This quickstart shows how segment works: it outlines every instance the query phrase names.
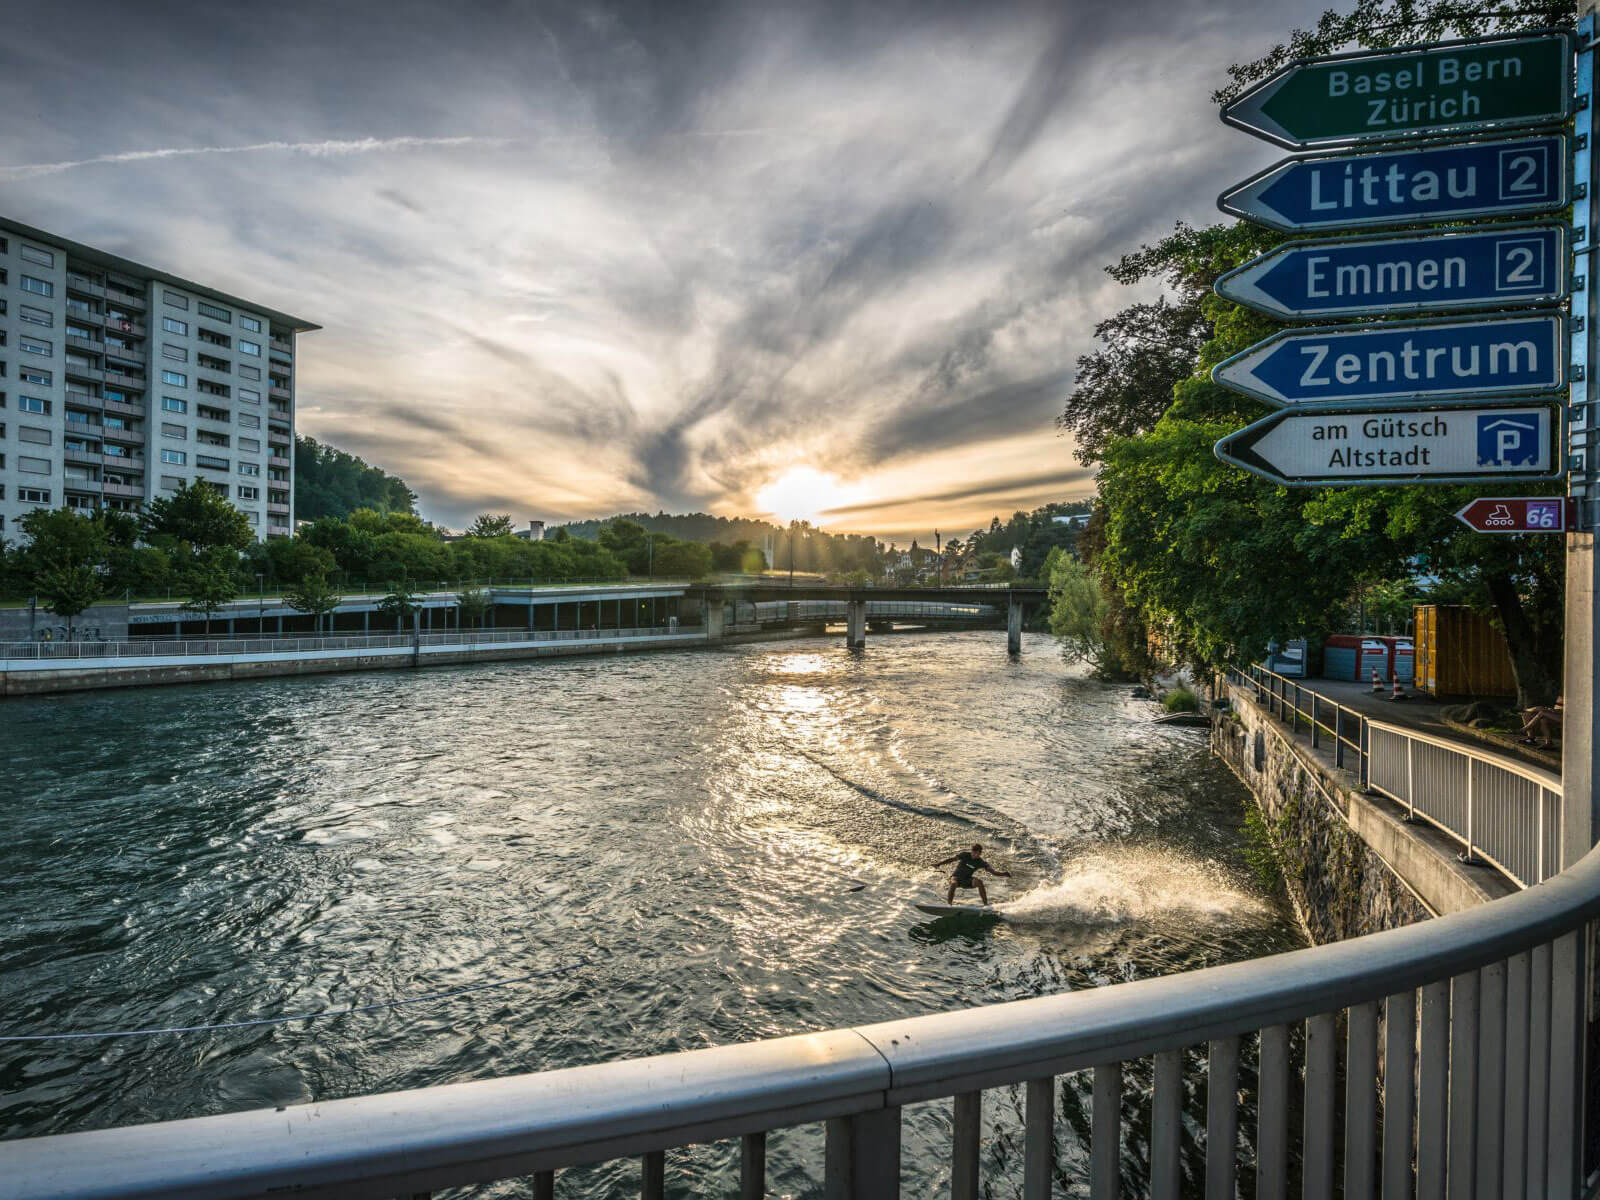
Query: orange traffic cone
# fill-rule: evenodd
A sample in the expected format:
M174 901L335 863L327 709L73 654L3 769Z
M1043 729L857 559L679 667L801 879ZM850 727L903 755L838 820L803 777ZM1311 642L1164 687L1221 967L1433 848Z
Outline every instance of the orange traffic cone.
M1403 690L1397 674L1396 674L1393 681L1392 691L1389 697L1389 701L1402 701L1408 698Z
M1371 673L1372 693L1376 695L1381 695L1382 691L1382 686L1379 673L1375 668Z

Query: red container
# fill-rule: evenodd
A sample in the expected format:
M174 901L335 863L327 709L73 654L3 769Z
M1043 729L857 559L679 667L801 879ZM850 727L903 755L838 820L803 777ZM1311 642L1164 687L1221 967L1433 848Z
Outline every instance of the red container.
M1414 668L1415 660L1413 639L1405 636L1381 636L1374 639L1385 644L1388 648L1388 673L1390 679L1397 679L1404 685L1412 685L1415 677Z
M1368 682L1375 670L1383 683L1390 681L1392 668L1390 647L1382 640L1371 636L1336 634L1325 639L1323 654L1324 666L1323 673L1325 678Z

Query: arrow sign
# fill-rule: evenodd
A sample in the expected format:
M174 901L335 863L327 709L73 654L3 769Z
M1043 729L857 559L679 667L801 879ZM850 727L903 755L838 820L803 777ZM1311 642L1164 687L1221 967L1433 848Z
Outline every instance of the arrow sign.
M1570 203L1565 134L1546 135L1420 149L1359 154L1311 155L1286 159L1225 192L1217 202L1222 211L1287 233L1552 212Z
M1224 122L1289 148L1445 134L1491 127L1505 128L1556 123L1567 118L1571 106L1572 47L1565 34L1553 33L1453 42L1376 53L1364 52L1306 60L1287 66L1223 108Z
M1560 497L1492 497L1476 499L1456 512L1457 518L1476 531L1486 533L1523 533L1562 532L1566 527L1566 501Z
M1287 244L1221 276L1214 287L1218 295L1273 316L1288 318L1358 316L1527 305L1561 301L1567 294L1566 227L1551 225L1398 237L1295 242Z
M1559 390L1565 385L1565 318L1557 312L1521 317L1456 321L1402 322L1350 328L1338 327L1283 331L1216 365L1212 372L1212 381L1277 406L1334 401L1397 401L1452 397L1475 398Z
M1276 412L1216 442L1217 458L1278 483L1293 486L1479 482L1486 478L1555 479L1559 419L1553 403L1532 403L1509 407L1432 407L1416 409L1324 406Z

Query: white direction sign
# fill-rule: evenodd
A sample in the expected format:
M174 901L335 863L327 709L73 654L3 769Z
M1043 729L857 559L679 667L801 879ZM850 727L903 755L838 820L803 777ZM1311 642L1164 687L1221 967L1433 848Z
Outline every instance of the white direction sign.
M1279 411L1220 440L1214 449L1219 459L1276 482L1291 486L1421 483L1475 483L1493 479L1547 479L1557 477L1559 418L1554 404L1536 401L1520 405L1412 408L1322 406Z

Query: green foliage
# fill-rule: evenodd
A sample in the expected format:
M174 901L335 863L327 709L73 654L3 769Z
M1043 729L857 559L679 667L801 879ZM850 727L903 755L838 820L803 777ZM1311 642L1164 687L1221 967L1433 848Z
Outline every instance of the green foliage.
M464 627L480 626L492 607L492 598L487 590L479 588L463 590L457 596L459 620Z
M417 496L402 480L368 464L359 458L309 438L296 437L295 450L295 511L300 520L314 520L325 517L347 517L360 508L382 513L412 513Z
M1243 842L1241 853L1261 889L1268 892L1277 892L1283 885L1283 877L1271 828L1254 800L1247 798L1244 803Z
M240 591L236 572L237 555L230 547L214 546L194 556L182 572L181 581L186 597L180 606L183 610L204 614L208 634L211 616L237 597Z
M413 591L408 580L402 578L389 585L390 591L377 602L377 610L395 619L397 630L401 630L406 622L419 608L417 592Z
M343 598L330 587L325 574L319 569L305 574L297 585L285 591L283 599L289 606L302 613L311 615L314 620L314 628L321 630L325 615L334 611Z
M147 543L164 547L188 547L191 553L200 554L213 549L241 550L252 543L254 536L249 520L243 512L233 506L220 491L204 481L184 482L171 497L157 496L146 505L139 518L140 532Z
M476 517L466 531L468 537L489 538L512 534L514 528L511 516L507 514L491 514L485 513Z
M1122 673L1106 637L1109 606L1099 580L1088 565L1057 548L1051 552L1047 565L1047 579L1050 599L1049 628L1059 641L1064 655L1069 661L1088 663L1096 676L1114 677Z
M1161 702L1163 709L1169 713L1191 713L1200 711L1199 697L1191 689L1184 687L1178 687L1169 691L1162 697Z
M63 507L55 510L33 509L23 516L18 524L31 541L20 554L22 577L47 610L67 620L69 639L73 632L72 620L96 602L104 593L105 582L102 567L109 543L106 524Z

